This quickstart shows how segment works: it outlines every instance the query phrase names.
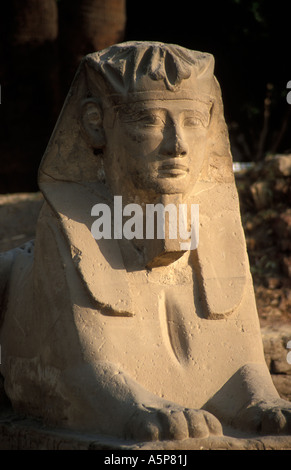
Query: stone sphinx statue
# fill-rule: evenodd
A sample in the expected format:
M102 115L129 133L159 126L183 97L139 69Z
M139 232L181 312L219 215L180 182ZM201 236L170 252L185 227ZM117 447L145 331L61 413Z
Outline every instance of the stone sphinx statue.
M38 222L35 242L1 255L0 269L2 373L6 393L16 412L40 418L52 426L140 441L161 440L177 440L221 435L231 428L263 434L289 434L291 430L291 404L279 398L265 363L259 324L241 221L219 84L213 74L214 60L210 54L188 50L179 46L154 42L126 42L86 56L80 65L39 169L39 186L45 199ZM137 204L144 210L149 205L199 205L199 244L187 250L174 238L124 237L120 223L123 219L114 206L115 196L122 196L122 207ZM110 236L94 239L91 226L96 219L91 209L98 204L108 207L116 224Z

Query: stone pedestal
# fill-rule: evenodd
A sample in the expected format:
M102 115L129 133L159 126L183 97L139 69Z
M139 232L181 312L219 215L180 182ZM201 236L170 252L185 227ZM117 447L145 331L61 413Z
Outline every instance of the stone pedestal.
M291 450L291 436L248 436L242 434L238 435L228 429L224 432L230 435L218 436L214 436L207 438L188 439L176 441L141 442L131 441L125 441L105 436L78 433L65 430L50 428L43 425L39 422L28 419L23 419L13 414L7 414L0 419L0 450L83 450L112 451L107 455L110 456L115 453L134 451L160 451L164 452L175 451L183 451L184 453L188 451L207 450Z

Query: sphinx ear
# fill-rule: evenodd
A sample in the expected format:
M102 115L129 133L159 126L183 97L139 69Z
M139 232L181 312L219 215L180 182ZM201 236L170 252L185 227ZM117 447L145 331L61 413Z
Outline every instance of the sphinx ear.
M94 150L100 150L105 147L105 135L102 122L103 122L102 110L100 105L97 101L92 98L84 100L81 106L81 121L83 129L91 145L93 146Z

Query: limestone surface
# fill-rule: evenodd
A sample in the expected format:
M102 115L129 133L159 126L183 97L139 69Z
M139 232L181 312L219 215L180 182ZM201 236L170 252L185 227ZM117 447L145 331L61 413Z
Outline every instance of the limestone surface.
M230 428L256 435L291 434L291 403L279 397L266 364L232 168L232 162L219 85L213 73L214 60L211 54L188 50L176 45L153 42L129 42L116 45L85 57L79 68L39 169L39 185L45 200L38 221L35 241L0 255L1 326L0 337L2 354L1 369L5 391L15 412L41 419L50 426L140 442L185 442L190 439L223 439ZM125 236L131 209L139 207L141 212L130 230L136 234L139 223L146 221L146 209L153 206L189 209L199 204L199 242L186 250L178 237ZM95 238L92 234L96 205L119 222L110 236ZM122 197L122 212L113 211L117 195ZM103 232L108 220L103 218Z

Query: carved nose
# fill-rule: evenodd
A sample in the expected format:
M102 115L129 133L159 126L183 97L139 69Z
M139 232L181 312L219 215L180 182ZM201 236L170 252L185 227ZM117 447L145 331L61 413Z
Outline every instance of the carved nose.
M188 153L188 145L184 140L180 132L173 126L165 132L162 144L160 150L161 155L165 156L174 157L185 157Z

